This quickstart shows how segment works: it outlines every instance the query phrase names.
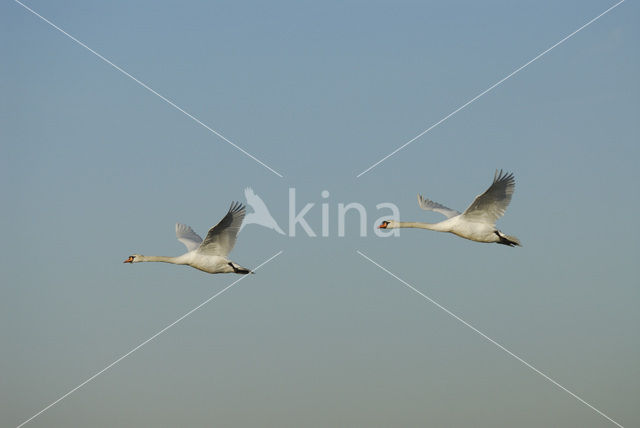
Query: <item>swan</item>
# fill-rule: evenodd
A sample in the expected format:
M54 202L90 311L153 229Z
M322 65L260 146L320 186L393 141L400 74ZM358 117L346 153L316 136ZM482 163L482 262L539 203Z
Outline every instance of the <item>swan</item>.
M425 198L418 194L418 204L424 210L437 212L446 216L447 220L436 223L403 222L388 220L383 221L379 228L383 229L400 228L420 228L443 232L450 232L463 238L479 242L504 244L512 247L521 245L519 240L515 237L504 234L495 227L495 223L505 212L507 207L511 200L515 187L514 174L496 170L492 185L483 193L477 196L471 205L462 213Z
M155 262L162 262L189 266L208 273L229 273L246 274L254 272L229 260L227 256L234 246L236 241L238 232L245 215L246 209L241 203L233 202L224 218L214 227L210 229L204 241L187 225L176 223L176 238L185 245L188 252L178 257L148 256L133 254L122 263Z
M250 187L246 187L244 192L247 203L254 211L246 216L245 220L240 228L240 232L247 224L257 224L272 229L278 233L284 235L283 231L279 226L276 221L271 215L265 203Z

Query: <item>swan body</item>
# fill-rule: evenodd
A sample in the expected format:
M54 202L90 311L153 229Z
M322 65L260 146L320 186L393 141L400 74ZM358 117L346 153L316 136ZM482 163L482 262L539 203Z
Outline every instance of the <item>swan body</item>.
M379 228L385 229L398 228L418 228L451 233L466 239L478 242L491 243L497 243L510 246L521 246L519 240L515 237L504 234L495 227L495 223L504 213L510 201L515 188L515 182L513 174L503 174L502 170L496 170L493 183L484 193L476 197L472 204L462 213L425 198L418 194L418 204L422 209L441 213L449 218L438 223L407 222L393 221L383 221Z
M176 238L185 245L188 252L180 256L175 257L155 256L146 256L139 254L132 255L123 263L156 262L162 262L180 265L187 265L199 270L209 273L232 273L245 274L253 272L228 259L228 255L235 244L240 226L244 218L246 210L242 204L233 202L226 216L215 226L211 228L204 240L192 230L189 226L178 223L176 225Z

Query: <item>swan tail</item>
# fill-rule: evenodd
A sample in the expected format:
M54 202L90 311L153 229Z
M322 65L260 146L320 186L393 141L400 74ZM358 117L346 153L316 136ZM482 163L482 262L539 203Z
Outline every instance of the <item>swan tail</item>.
M496 235L498 236L499 240L497 243L505 245L512 247L517 246L521 246L521 244L518 238L514 237L515 236L506 235L499 231L496 231Z

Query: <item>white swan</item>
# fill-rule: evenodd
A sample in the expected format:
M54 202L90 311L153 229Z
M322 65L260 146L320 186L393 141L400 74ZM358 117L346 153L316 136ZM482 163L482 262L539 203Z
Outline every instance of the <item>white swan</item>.
M242 204L234 202L225 217L214 227L210 229L204 241L189 226L178 223L176 225L176 238L187 247L188 252L178 257L148 256L137 254L132 255L123 263L154 262L163 262L182 265L187 265L208 273L229 273L246 274L254 272L229 260L227 256L234 246L237 238L237 234L246 212Z
M472 204L462 213L425 198L418 194L418 202L420 207L425 210L434 211L445 215L448 219L436 224L415 222L383 221L379 228L385 229L396 228L419 228L451 233L470 240L489 243L493 242L510 246L521 246L519 240L513 236L506 235L496 229L495 223L505 212L514 192L515 182L513 173L503 174L502 170L496 171L492 185L482 194L476 197Z

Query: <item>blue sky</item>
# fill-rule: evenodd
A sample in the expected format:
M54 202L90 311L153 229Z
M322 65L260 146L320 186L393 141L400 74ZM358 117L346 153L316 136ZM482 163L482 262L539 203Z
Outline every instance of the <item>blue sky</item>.
M611 2L225 2L31 2L26 4L281 173L279 178L12 1L1 3L0 127L4 244L0 249L1 372L0 425L16 426L236 279L233 275L209 275L183 267L158 264L128 266L121 263L129 254L178 255L184 250L172 231L177 220L203 234L223 216L232 200L243 200L243 188L253 186L283 228L287 224L289 187L296 187L298 204L316 203L307 220L319 231L321 202L330 203L332 235L328 238L286 237L251 224L243 230L231 258L253 268L280 250L284 254L32 421L31 426L251 425L272 426L615 426L356 254L360 250L626 427L640 424L638 276L639 232L635 214L640 209L638 128L640 56L638 52L640 7L631 0L624 3L361 178L357 174L615 3ZM406 230L397 238L379 238L372 233L378 202L394 202L404 220L435 221L439 216L418 209L416 192L461 211L489 185L496 167L514 172L517 184L512 203L497 227L523 241L523 248L483 245L428 231ZM335 236L337 204L359 201L368 210L368 237L359 237L356 217L349 217L347 237Z

